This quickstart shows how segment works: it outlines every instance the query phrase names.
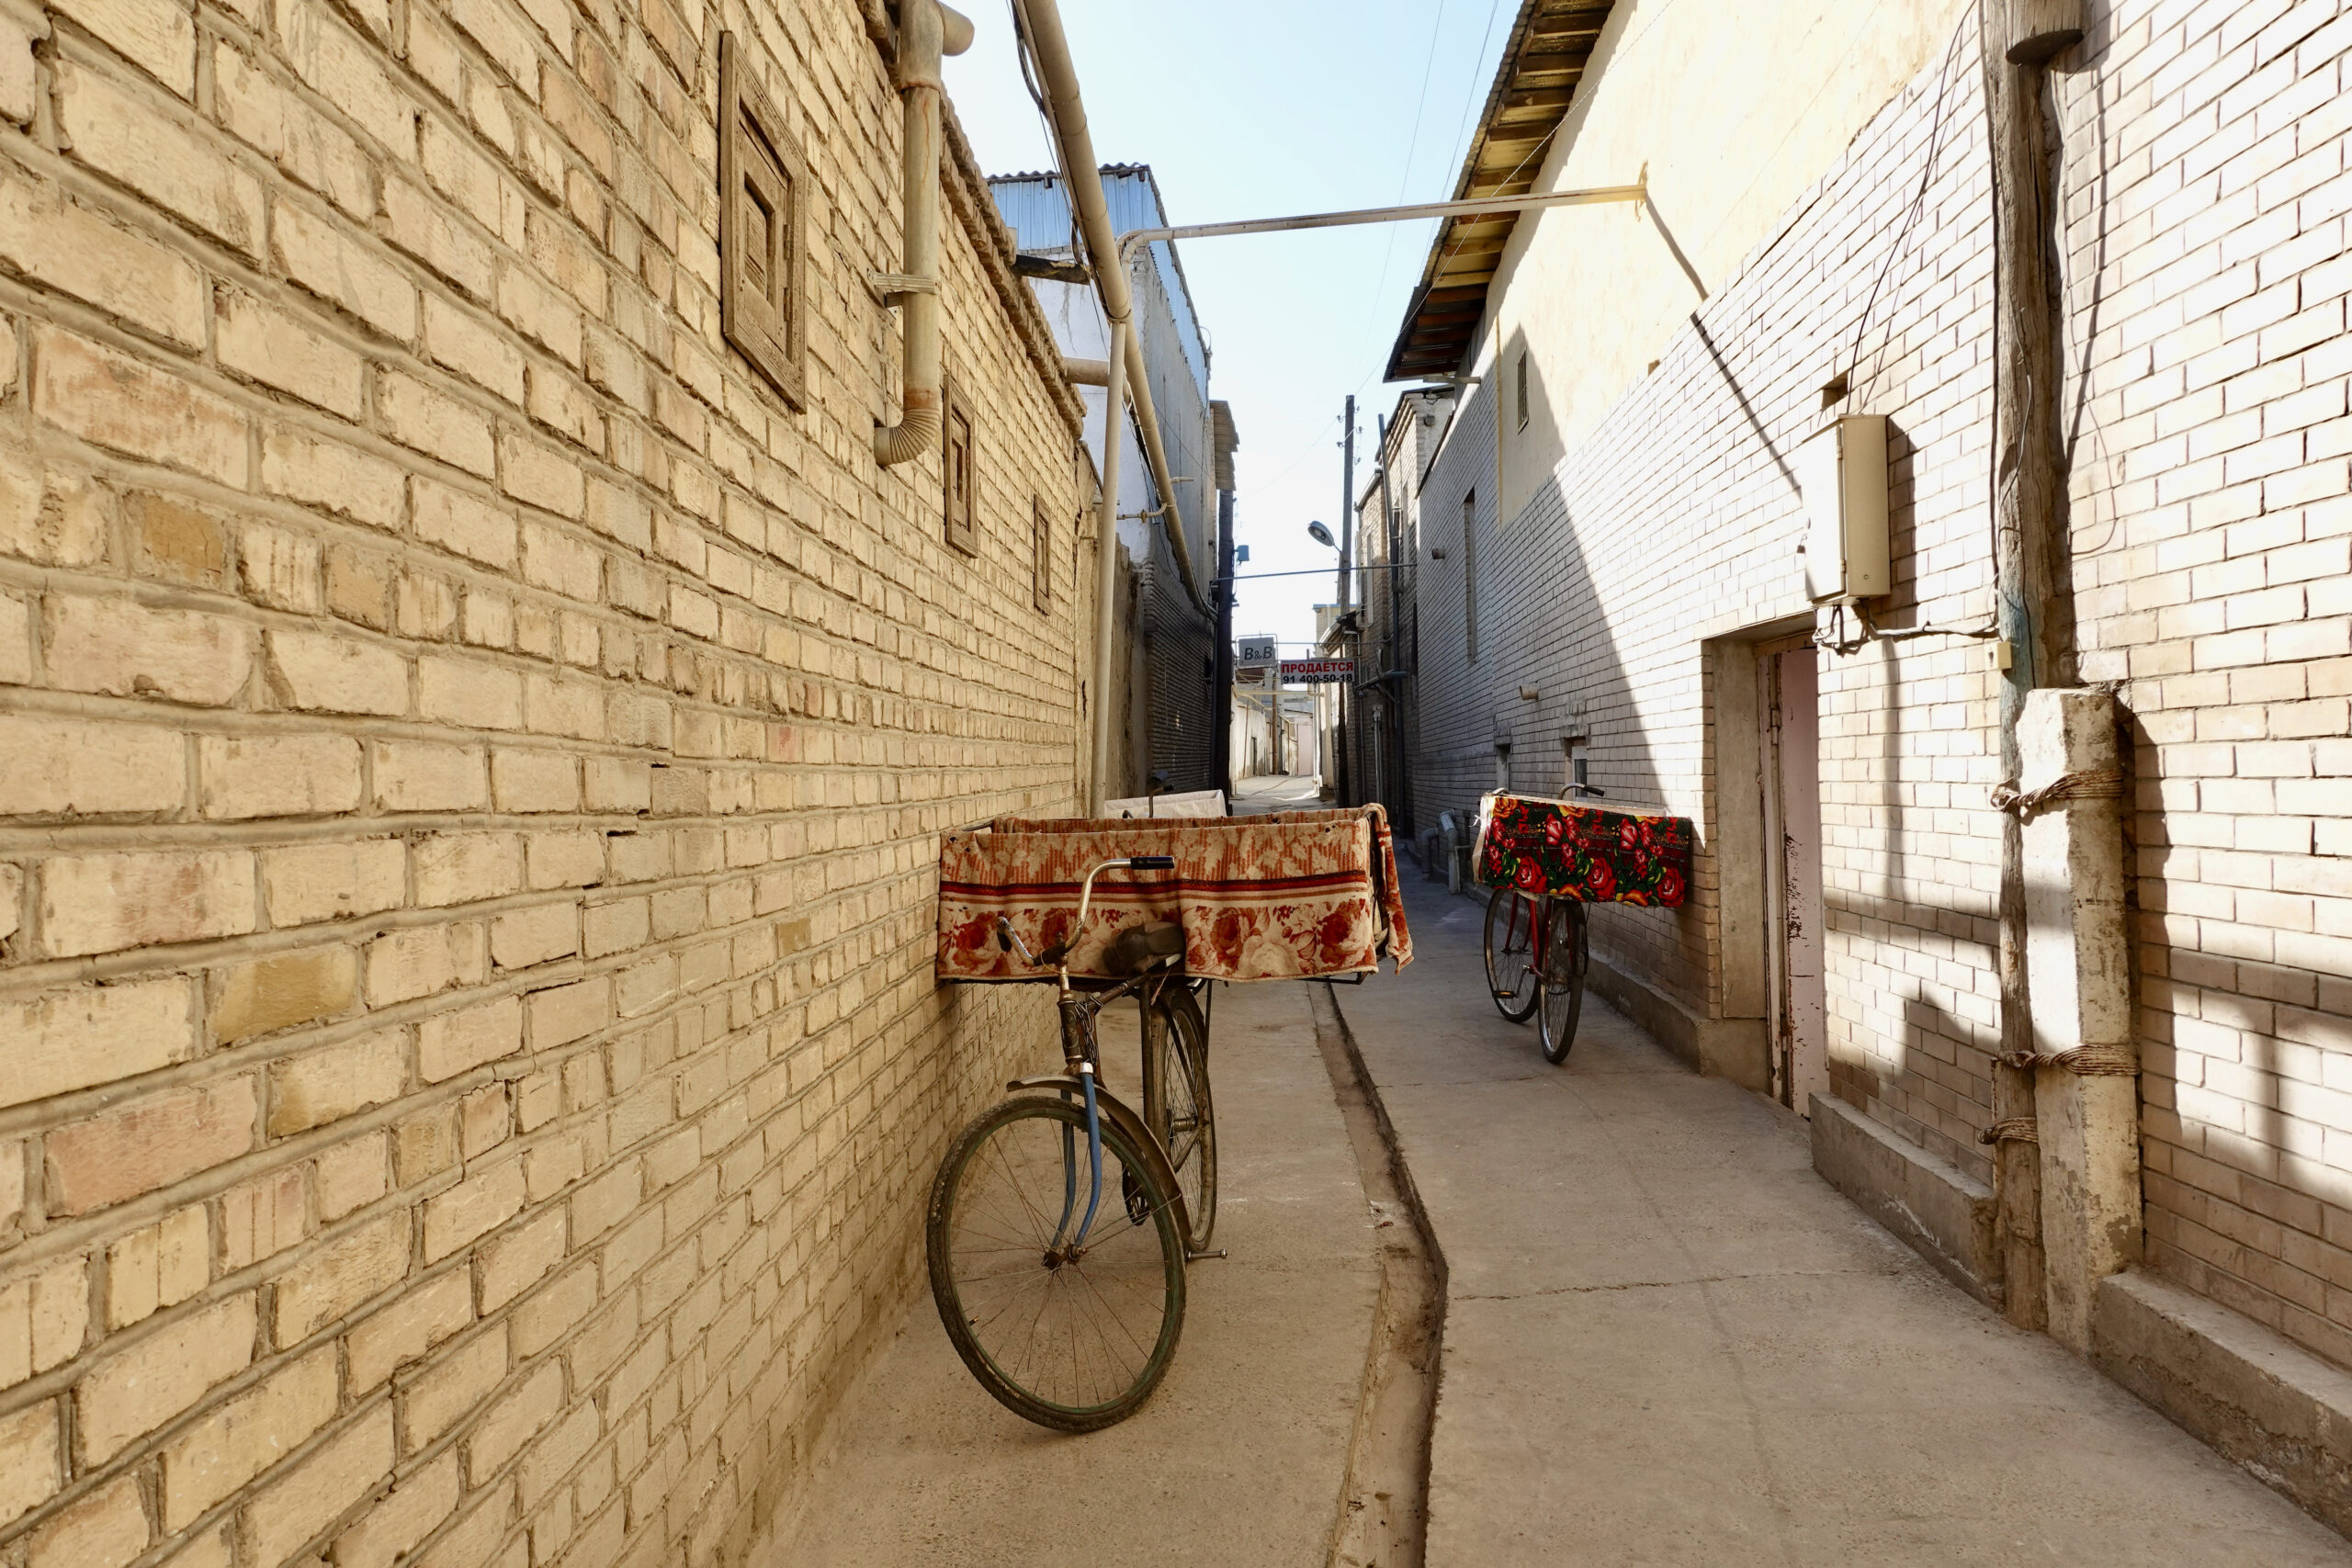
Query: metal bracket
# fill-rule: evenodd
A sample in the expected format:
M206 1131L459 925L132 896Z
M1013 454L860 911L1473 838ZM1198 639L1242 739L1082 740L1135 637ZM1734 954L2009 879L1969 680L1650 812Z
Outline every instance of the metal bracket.
M876 303L886 308L895 308L913 294L936 294L938 290L937 279L922 276L869 271L865 276L868 291Z

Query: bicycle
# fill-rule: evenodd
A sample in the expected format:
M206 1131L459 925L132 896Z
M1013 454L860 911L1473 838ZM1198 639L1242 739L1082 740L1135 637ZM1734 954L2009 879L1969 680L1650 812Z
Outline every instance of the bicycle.
M1490 895L1484 922L1483 949L1490 997L1506 1020L1521 1023L1536 1015L1543 1056L1556 1066L1567 1059L1575 1036L1589 959L1588 921L1581 900L1525 893L1514 887L1496 887Z
M1085 922L1095 877L1107 869L1173 870L1172 855L1138 855L1106 860L1087 872L1071 935L1035 954L1001 916L995 924L998 945L1035 967L1054 967L1065 1073L1013 1079L1011 1098L974 1120L953 1143L935 1177L926 1217L926 1253L933 1298L958 1357L990 1395L1029 1421L1080 1433L1109 1426L1134 1413L1165 1376L1182 1331L1187 1263L1207 1257L1216 1208L1215 1126L1206 1065L1207 1021L1181 970L1182 929L1131 930L1113 942L1112 962L1135 973L1104 989L1073 987L1067 959ZM1140 1114L1100 1087L1097 1019L1105 1007L1133 995L1141 1014L1144 1106Z

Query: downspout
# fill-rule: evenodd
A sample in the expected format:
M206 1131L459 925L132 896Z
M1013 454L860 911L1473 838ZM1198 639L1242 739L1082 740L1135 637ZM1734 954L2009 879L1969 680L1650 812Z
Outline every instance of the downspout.
M1392 783L1396 797L1391 813L1396 830L1409 838L1413 829L1408 750L1406 736L1401 606L1402 561L1397 513L1389 481L1395 456L1389 449L1391 429L1383 419L1381 429L1381 503L1386 552L1388 614L1380 682L1388 707L1394 770Z
M876 428L873 447L877 463L886 468L909 462L936 446L943 429L939 229L939 179L943 141L941 58L970 48L974 24L937 0L901 0L895 68L902 101L903 202L900 291L890 296L902 307L901 419L897 425Z
M1216 646L1213 676L1212 721L1212 785L1230 795L1234 790L1231 751L1232 705L1234 662L1232 621L1234 547L1233 491L1228 484L1219 486L1217 524Z
M1133 299L1126 258L1113 230L1073 62L1055 0L1012 0L1047 100L1047 117L1053 130L1061 175L1071 195L1091 262L1101 303L1117 339L1119 327L1126 327L1123 351L1114 341L1112 357L1114 367L1124 357L1124 368L1148 467L1165 508L1160 520L1190 598L1204 616L1212 611L1184 533L1177 496L1146 373L1139 336L1133 330Z
M1097 528L1094 697L1090 816L1101 817L1111 795L1108 782L1112 746L1114 705L1110 698L1114 660L1114 612L1117 586L1117 532L1120 459L1124 446L1122 395L1126 364L1124 350L1130 327L1124 318L1113 321L1108 366L1104 447Z

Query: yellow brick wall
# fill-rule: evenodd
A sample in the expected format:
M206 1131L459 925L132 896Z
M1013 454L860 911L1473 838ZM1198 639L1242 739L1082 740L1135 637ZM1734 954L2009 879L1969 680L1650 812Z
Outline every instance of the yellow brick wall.
M1084 728L1072 651L1085 637L1069 393L1039 374L1028 293L1005 273L985 194L954 180L945 231L946 362L979 415L982 551L969 559L943 542L937 457L878 473L870 432L894 414L898 329L861 275L898 267L898 105L886 60L848 0L582 1L62 0L0 15L0 1562L271 1567L285 1562L585 1564L736 1562L798 1475L831 1401L913 1280L920 1203L938 1147L1050 1028L1027 989L948 994L929 975L937 834L1002 810L1066 811L1080 792ZM790 412L719 335L715 113L720 30L736 29L811 164L809 410ZM1057 519L1053 608L1031 606L1032 500Z

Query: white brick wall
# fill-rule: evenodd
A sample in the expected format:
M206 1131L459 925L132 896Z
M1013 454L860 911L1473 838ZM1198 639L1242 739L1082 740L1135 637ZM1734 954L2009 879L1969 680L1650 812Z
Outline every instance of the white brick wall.
M1508 737L1515 787L1555 794L1566 782L1565 736L1587 732L1590 778L1614 802L1668 807L1701 824L1691 901L1679 912L1608 907L1593 921L1596 949L1702 1018L1723 1016L1710 638L1810 614L1802 584L1802 520L1789 464L1822 416L1821 387L1844 371L1853 390L1840 410L1889 416L1896 588L1888 624L1977 625L1988 615L1990 572L1984 423L1989 410L1989 198L1973 32L1964 28L1940 59L1863 128L1845 157L1713 297L1514 519L1493 517L1494 374L1469 397L1421 492L1420 537L1450 556L1419 568L1419 818L1469 808L1496 778L1495 739ZM1988 1122L1997 818L1984 802L1997 764L1992 680L1973 645L1928 639L1822 661L1821 748L1833 1077L1839 1093L1950 1159L1984 1170L1975 1133ZM1479 663L1464 664L1461 495L1479 491Z
M2148 1258L2169 1272L2331 1357L2352 1364L2352 432L2345 214L2352 206L2346 83L2352 17L2341 4L2243 3L2103 6L2079 74L2058 83L2065 126L2065 249L2077 385L2074 531L2086 679L2112 682L2134 717L2139 970Z
M936 835L1001 810L1067 810L1086 729L1072 671L1091 567L1070 536L1074 403L1036 370L1019 282L990 271L986 194L958 189L945 230L949 366L979 415L981 554L944 545L937 457L877 475L870 432L892 410L898 330L857 275L897 267L897 97L855 6L412 0L399 6L65 0L0 26L0 1561L4 1562L411 1561L430 1564L735 1562L799 1476L825 1409L910 1288L921 1201L939 1145L1018 1061L1050 1049L1050 1010L1024 989L949 995L930 980ZM738 28L812 162L810 406L795 416L719 341L713 117L719 28ZM1032 608L1032 501L1059 525L1052 612Z
M2339 1361L2352 1365L2352 340L2346 321L2351 18L2341 3L2128 3L2091 5L2091 36L2052 78L2061 122L2067 374L2061 413L2073 457L2072 520L2084 680L2114 688L2132 720L2148 1258ZM1796 574L1794 492L1781 467L1819 414L1818 387L1841 369L1854 378L1847 409L1891 417L1896 590L1888 624L1981 625L1988 612L1989 204L1975 48L1963 22L1932 177L1915 216L1942 67L1934 63L1878 117L1521 514L1481 540L1482 663L1461 661L1458 497L1492 480L1495 436L1487 386L1473 396L1419 501L1423 541L1453 546L1456 559L1421 565L1420 808L1466 807L1492 777L1491 722L1504 716L1522 787L1556 788L1568 696L1588 701L1593 777L1618 797L1668 806L1702 824L1696 897L1679 915L1614 908L1595 923L1601 950L1705 1017L1722 1007L1705 638L1805 613ZM1905 1134L1979 1174L1996 1015L1991 953L1997 864L1994 693L1980 651L1931 638L1824 662L1821 714L1831 1043L1837 1091Z

